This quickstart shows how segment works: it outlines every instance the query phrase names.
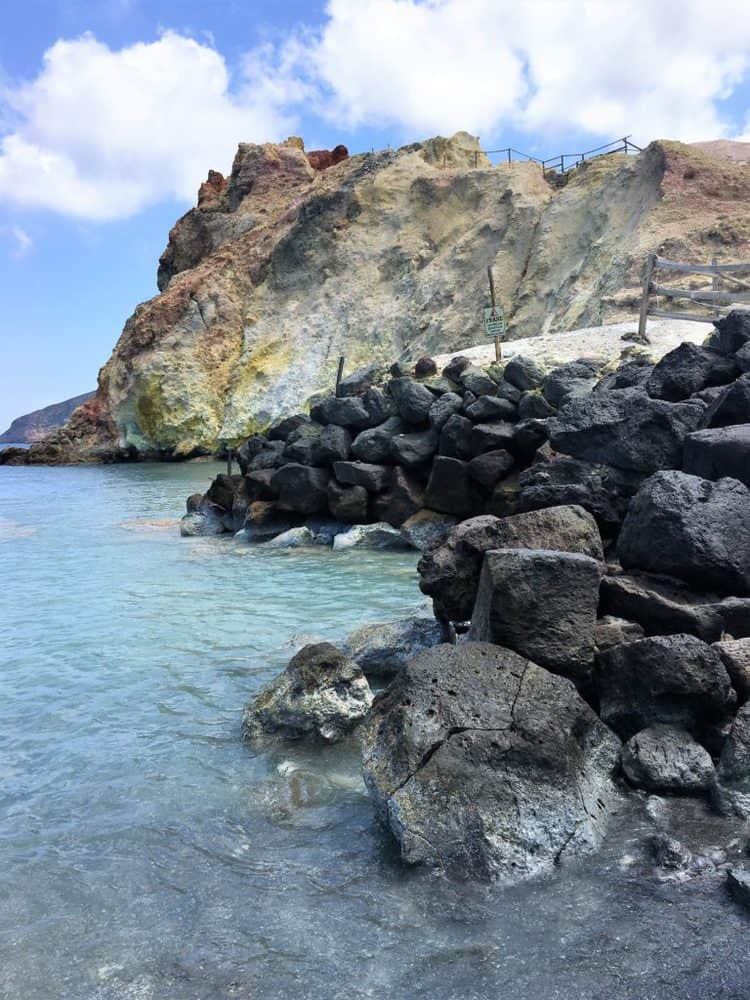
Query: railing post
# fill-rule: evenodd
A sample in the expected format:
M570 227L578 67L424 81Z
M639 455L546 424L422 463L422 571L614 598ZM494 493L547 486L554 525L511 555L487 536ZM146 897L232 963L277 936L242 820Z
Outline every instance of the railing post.
M338 397L340 389L340 383L342 379L345 360L344 356L339 357L335 388L335 396Z
M643 287L643 293L639 318L638 335L638 341L642 343L649 343L646 332L649 300L651 287L651 280L658 256L655 253L650 253L647 259Z
M719 291L719 282L718 261L715 256L712 260L712 268L715 269L712 275L712 291L716 293ZM720 317L721 313L719 308L718 295L715 300L713 313L715 318Z

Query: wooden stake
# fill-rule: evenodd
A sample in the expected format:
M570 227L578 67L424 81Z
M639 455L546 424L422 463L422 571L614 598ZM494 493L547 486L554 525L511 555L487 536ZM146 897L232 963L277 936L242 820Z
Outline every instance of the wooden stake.
M339 358L335 389L335 396L338 397L340 389L340 383L342 379L345 361L345 356L340 356Z
M650 253L647 259L643 287L643 293L639 318L638 335L638 340L643 343L649 343L646 332L651 281L657 258L656 254Z
M496 300L494 280L491 265L488 265L487 269L490 291L491 305L494 311L496 307ZM495 354L496 362L500 361L502 357L502 351L500 339L498 335L495 335L494 339L495 343Z

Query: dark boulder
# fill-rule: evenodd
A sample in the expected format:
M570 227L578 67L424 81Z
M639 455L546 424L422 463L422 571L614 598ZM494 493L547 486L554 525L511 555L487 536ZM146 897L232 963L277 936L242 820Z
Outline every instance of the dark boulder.
M247 495L250 502L259 501L272 501L278 498L279 492L277 488L273 485L273 478L276 470L268 469L251 471L245 476L246 490Z
M464 356L457 356L452 358L448 364L442 369L442 375L450 379L455 382L458 382L461 374L465 370L471 365L471 360Z
M510 382L503 379L498 384L497 396L502 399L506 399L513 403L518 404L523 392Z
M520 420L543 419L553 415L556 412L554 408L539 391L529 391L523 393L518 404L518 416Z
M709 387L725 385L737 377L739 370L733 359L727 357L719 351L687 342L683 342L667 354L657 363L645 384L646 390L650 396L674 402L686 399L693 394Z
M470 640L491 643L511 649L555 673L568 677L578 685L588 687L591 680L594 658L593 631L597 614L599 584L602 568L599 561L578 553L523 548L487 551L484 559L475 606L471 618Z
M647 356L634 358L622 364L614 370L604 375L597 383L594 388L594 392L608 391L645 385L654 367Z
M471 454L475 456L488 451L501 450L513 450L515 437L515 428L513 424L505 421L497 421L478 424L474 426L471 436Z
M750 342L750 312L736 310L714 324L716 329L710 340L711 346L728 355L733 355L742 348L745 343Z
M393 469L389 484L385 490L374 498L372 505L373 515L375 520L387 523L395 527L399 527L410 517L424 506L424 489L420 481L407 471L397 466Z
M306 424L310 423L310 417L306 414L296 414L277 421L270 425L267 432L267 436L269 440L277 440L286 442L291 433Z
M235 456L243 476L248 471L251 461L259 454L263 451L266 446L267 442L266 438L260 435L254 435L246 440L237 451Z
M516 456L522 464L528 464L535 456L540 448L548 442L548 419L535 418L520 421L513 425L513 433L512 442L509 448Z
M613 615L605 615L597 620L594 626L592 635L596 652L613 646L634 641L644 637L644 631L641 625Z
M617 798L613 777L619 758L619 742L567 682L508 650L485 644L469 643L458 646L440 645L417 655L404 666L388 690L376 700L363 736L363 772L380 819L398 842L404 862L429 864L463 876L517 880L551 868L555 863L598 846Z
M312 420L323 425L334 424L354 431L361 430L374 425L382 421L372 419L370 413L366 407L362 397L342 397L328 396L311 406L311 414Z
M306 646L293 657L282 674L265 687L255 699L246 706L243 716L243 735L250 740L266 734L293 740L304 738L331 743L340 741L356 727L369 711L373 698L372 693L360 667L330 643L325 642Z
M750 372L750 341L747 341L737 352L734 357L739 367L744 374Z
M284 457L285 445L284 441L267 441L264 446L249 462L246 467L246 472L280 468L288 460ZM242 469L242 462L240 466Z
M554 450L594 463L600 463L647 474L662 469L680 468L682 462L682 447L685 436L699 427L704 411L703 404L691 401L675 404L649 397L642 387L589 394L570 401L549 422L551 444Z
M438 444L438 434L432 429L423 431L396 435L392 441L392 454L394 462L409 468L416 468L424 465L429 462L437 450Z
M290 463L295 462L308 465L325 464L314 461L314 448L320 437L321 433L324 429L323 425L311 421L293 430L288 434L283 452L284 461ZM346 433L343 428L335 428L336 430Z
M361 431L354 439L351 450L353 457L360 461L377 464L387 462L391 459L392 451L392 443L394 436L403 432L405 426L399 417L390 417L387 421L374 427Z
M708 643L718 641L724 629L723 617L717 607L718 600L715 596L694 594L683 582L668 577L643 574L623 574L603 577L600 590L600 613L616 615L639 623L648 635L668 635L678 633L692 634Z
M710 754L685 730L671 725L655 724L642 730L630 738L622 749L621 761L624 775L632 785L653 792L668 792L682 794L702 793L708 790L714 777L714 766Z
M452 458L463 459L469 459L472 455L472 440L473 424L469 418L455 414L448 418L441 430L438 450L440 455Z
M545 369L541 364L533 359L520 355L516 355L509 360L504 369L504 380L522 392L541 387L545 376Z
M618 554L623 567L679 577L699 589L709 588L722 595L745 595L750 593L750 490L737 480L723 479L715 483L678 471L664 471L651 476L642 486L632 501L618 541Z
M440 616L456 621L467 621L471 616L476 599L484 554L491 549L510 548L550 549L582 553L602 562L603 558L600 535L593 518L581 508L573 506L552 508L500 518L489 515L473 517L458 525L441 545L424 554L418 565L421 592L433 598L436 611Z
M186 513L190 514L199 510L204 500L204 494L196 493L188 496L186 503Z
M583 359L573 361L558 367L545 376L542 385L543 396L553 407L558 408L571 398L588 395L592 391L598 380L599 363Z
M435 375L437 374L437 366L434 360L428 356L423 356L416 361L414 368L414 373L417 378L423 378Z
M603 532L610 535L618 531L626 514L630 500L642 481L642 475L617 469L610 466L587 462L565 456L555 455L551 460L533 465L520 473L518 484L517 509L523 511L558 505L573 504L580 505L594 516Z
M445 456L435 456L425 494L425 502L429 508L439 512L465 517L475 513L482 506L482 496L469 474L468 463L459 459Z
M428 425L430 409L436 397L424 386L408 378L398 378L391 381L388 386L389 392L395 403L399 415L406 423L415 427L422 427Z
M452 392L448 392L435 399L430 408L429 415L430 426L437 431L441 431L447 421L455 414L459 414L463 406L463 399L458 393Z
M338 388L338 396L345 397L361 395L369 389L377 382L383 378L385 371L384 367L378 363L372 363L358 369L341 379Z
M514 458L508 451L502 449L494 451L487 452L472 459L468 465L469 476L489 491L493 489L497 483L507 475L514 465Z
M419 653L445 642L444 626L430 617L411 617L395 621L366 624L348 635L342 644L342 651L359 665L366 676L391 679L396 676L406 663Z
M709 406L701 423L702 427L716 428L750 423L750 373L742 375L726 388L722 394Z
M391 475L391 467L361 462L349 462L342 461L334 463L333 468L334 475L341 485L356 485L364 487L370 493L377 493L386 488L390 481Z
M380 389L376 387L371 387L365 391L360 398L368 415L367 427L374 427L381 425L389 419L397 415L396 407L392 397L386 394Z
M279 510L298 512L302 514L311 514L321 512L327 509L328 496L327 489L330 476L326 470L302 465L297 463L290 463L279 468L271 480L272 488L278 490L279 498L276 504Z
M728 477L735 478L750 488L750 423L703 430L686 435L684 445L683 470L690 474L713 480Z
M401 526L401 534L412 548L424 552L440 544L450 533L456 523L456 518L450 515L441 514L429 509L423 509L410 516Z
M243 481L243 477L239 475L233 475L219 474L212 482L205 496L206 503L224 511L232 511L235 494Z
M322 429L316 440L312 444L312 464L320 466L330 465L337 461L346 461L349 457L352 441L351 434L344 428L332 424Z
M333 478L328 482L328 509L333 517L345 523L356 524L366 523L370 520L369 513L369 494L365 488L358 485L346 486L342 485Z
M737 694L739 704L743 704L750 699L750 638L741 638L739 639L725 639L714 644L730 677L733 687Z
M750 820L750 701L740 707L735 718L729 734L723 746L712 789L712 801L717 811L724 815L735 815L745 820Z
M472 393L477 397L485 395L495 395L497 391L497 384L487 373L477 366L471 365L462 371L459 377L460 382L466 390Z
M498 420L512 420L516 416L517 410L516 405L506 399L486 395L480 397L465 409L466 416L471 420L477 423Z
M679 634L645 638L631 643L615 646L597 653L595 670L601 718L625 740L654 723L663 723L687 729L695 738L709 747L716 744L717 734L730 716L737 699L717 649L692 636Z

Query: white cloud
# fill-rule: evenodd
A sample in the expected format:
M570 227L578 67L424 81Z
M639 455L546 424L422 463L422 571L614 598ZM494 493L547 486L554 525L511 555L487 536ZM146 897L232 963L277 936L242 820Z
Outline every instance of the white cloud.
M10 228L10 235L14 241L15 245L12 255L15 259L20 259L26 255L33 247L33 241L30 235L20 226L15 225Z
M637 140L668 137L690 140L723 137L738 129L720 105L746 78L750 65L750 25L745 0L622 0L429 0L330 0L320 28L300 27L246 54L233 81L223 56L210 46L176 33L115 51L90 36L55 43L47 52L37 79L5 91L0 121L0 197L17 204L47 208L81 218L100 220L125 217L166 197L191 201L209 166L226 171L239 141L269 141L294 131L298 118L336 125L341 133L353 128L388 128L414 138L466 128L492 140L510 128L552 141L565 134L590 134L595 141L631 132Z
M276 139L293 123L275 102L275 94L264 87L259 56L255 61L254 88L245 78L236 92L230 91L229 74L223 57L212 48L177 34L167 33L154 43L140 43L115 52L89 35L73 41L59 41L46 52L42 69L36 80L5 92L5 102L14 117L14 126L0 142L0 197L18 204L47 208L79 218L102 220L125 217L167 196L191 201L209 166L227 171L239 140Z

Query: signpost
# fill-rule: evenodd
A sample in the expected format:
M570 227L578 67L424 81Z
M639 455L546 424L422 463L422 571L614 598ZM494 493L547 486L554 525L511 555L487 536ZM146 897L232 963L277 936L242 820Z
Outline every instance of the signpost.
M487 336L494 337L496 362L498 362L502 359L501 338L505 332L505 317L503 307L496 304L494 281L490 265L487 269L492 307L484 308L484 325Z

